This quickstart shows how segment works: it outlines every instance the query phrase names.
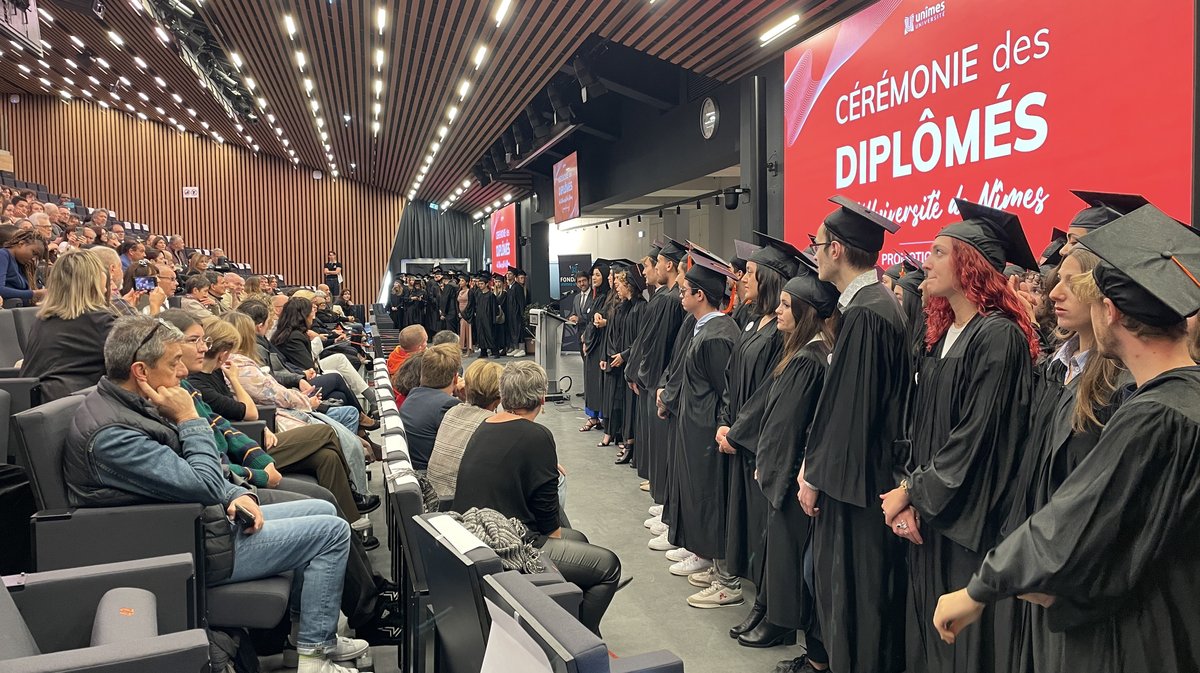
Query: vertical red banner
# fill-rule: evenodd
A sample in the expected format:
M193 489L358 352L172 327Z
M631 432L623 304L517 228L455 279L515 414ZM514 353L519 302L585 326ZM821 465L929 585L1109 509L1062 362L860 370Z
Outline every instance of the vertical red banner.
M516 266L517 237L516 226L516 204L512 203L491 213L491 245L492 271L504 274L510 266Z
M553 166L554 201L555 209L555 222L561 224L580 216L580 206L577 153L572 153Z

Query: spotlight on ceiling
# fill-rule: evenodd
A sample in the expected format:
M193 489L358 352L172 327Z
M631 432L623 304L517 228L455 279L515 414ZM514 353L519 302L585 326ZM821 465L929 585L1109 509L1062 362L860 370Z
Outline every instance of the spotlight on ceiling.
M527 118L533 130L535 139L541 140L547 138L551 135L551 129L535 105L531 103L525 110Z
M583 102L587 102L591 99L605 94L608 90L595 75L588 60L582 56L578 56L574 60L572 64L577 79L581 88L581 95Z
M560 87L552 83L546 87L546 92L549 99L557 121L570 122L574 116L573 110L567 101Z

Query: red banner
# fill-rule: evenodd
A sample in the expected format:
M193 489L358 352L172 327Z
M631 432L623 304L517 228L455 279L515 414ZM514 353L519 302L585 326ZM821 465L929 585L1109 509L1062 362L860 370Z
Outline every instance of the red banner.
M1051 227L1063 228L1083 205L1068 189L1140 193L1178 220L1191 221L1194 91L1194 3L1179 1L1139 5L1093 0L944 0L882 0L785 53L785 236L801 242L833 208L826 198L840 193L864 203L901 224L901 230L886 243L882 265L896 263L894 250L924 252L942 226L959 218L951 200L957 196L1018 214L1036 253L1049 241Z
M516 203L511 203L491 213L491 266L493 272L505 273L510 266L516 266L517 237L516 226Z
M553 166L553 175L555 218L556 224L561 224L580 216L580 206L577 159L577 153L572 153Z

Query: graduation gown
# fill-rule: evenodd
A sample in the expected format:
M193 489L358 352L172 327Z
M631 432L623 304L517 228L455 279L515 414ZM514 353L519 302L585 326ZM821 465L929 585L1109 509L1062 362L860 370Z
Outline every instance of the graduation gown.
M442 329L450 330L457 333L459 328L458 301L459 286L448 283L441 290L439 300L440 312L442 316Z
M584 312L580 319L583 328L581 339L585 351L583 355L584 365L584 391L585 406L593 411L600 412L604 403L603 374L598 365L603 357L603 346L606 327L595 327L594 316L607 303L608 295L607 291L598 293L592 291L584 305Z
M398 330L404 328L403 319L403 289L400 294L392 292L389 295L386 310L394 328Z
M762 425L752 420L741 427L731 443L737 451L734 455L721 454L727 466L729 487L727 518L727 548L724 556L731 574L748 579L761 588L765 546L765 535L767 520L767 503L754 478L758 438L756 431ZM748 408L751 399L770 385L771 374L782 352L783 338L773 319L760 330L757 319L741 327L741 334L726 370L726 386L718 412L718 426L731 426L741 417L761 420L762 403L760 394L756 409Z
M423 325L423 308L420 294L413 287L407 287L402 301L404 314L404 327L411 325Z
M623 362L622 366L614 368L610 365L603 373L602 380L604 403L601 410L607 424L606 429L616 442L630 437L629 419L633 411L627 404L627 393L632 393L625 381L624 373L638 322L642 318L645 302L640 295L631 300L619 302L613 312L613 316L605 331L605 338L602 350L604 360L610 362L615 355L620 354Z
M904 598L906 579L903 542L884 526L877 496L894 488L898 465L902 465L908 451L895 445L903 433L903 402L912 375L905 322L894 296L877 281L859 289L844 308L842 322L810 433L805 462L805 479L822 491L817 503L821 511L812 523L815 591L823 641L829 651L831 668L838 673L898 673L904 670Z
M506 329L507 343L514 348L519 347L523 349L524 345L523 333L524 313L529 302L527 287L515 282L507 291L506 302L506 312L510 319L506 321Z
M765 594L767 610L766 619L772 624L803 630L810 628L814 615L813 597L806 587L801 570L809 538L810 521L797 500L797 478L804 455L809 426L814 415L827 369L829 349L822 341L815 341L803 347L788 363L780 375L763 384L765 403L761 421L757 453L758 485L769 509L765 550L766 574L759 591ZM731 430L732 435L741 423L740 419Z
M1200 601L1200 488L1200 366L1170 370L1144 383L1115 412L1089 455L1070 473L1045 506L1029 518L989 554L966 588L975 601L991 602L1031 591L1058 597L1047 613L1048 628L1064 635L1064 658L1073 670L1175 673L1200 670Z
M753 307L741 300L730 314L740 329L744 329L749 324L754 321L754 316Z
M656 414L656 407L652 398L654 392L639 388L642 394L634 393L632 388L637 382L637 370L643 358L643 346L647 329L645 325L645 317L649 309L649 300L642 301L641 314L637 321L632 323L630 331L630 345L622 375L627 393L626 400L626 408L633 410L628 416L632 422L630 434L626 434L626 439L634 439L634 453L633 464L640 478L645 479L649 476L648 443L647 436L649 417ZM657 290L647 293L651 299Z
M637 384L640 389L646 391L643 407L646 412L645 440L636 442L635 447L642 447L639 453L635 448L635 458L639 464L639 474L645 465L644 477L651 482L651 494L655 503L665 504L670 447L668 440L669 423L658 417L655 397L657 389L662 387L663 375L672 359L678 335L682 333L680 327L686 316L680 303L680 291L677 286L659 287L646 305L641 336L636 346L638 354L636 370L627 371L627 379Z
M677 475L676 456L677 451L676 438L679 433L679 427L676 421L680 413L681 370L692 339L696 320L694 316L686 315L678 330L670 360L656 387L662 390L661 399L667 415L662 454L662 465L655 464L652 468L661 472L652 472L651 481L651 494L656 502L660 502L655 494L656 490L660 492L664 509L660 519L669 525L676 520L676 511L679 506L679 493L675 479Z
M923 545L908 545L909 583L907 617L907 645L909 669L941 673L982 673L994 670L996 648L1009 645L994 642L995 623L992 605L986 609L980 627L961 634L953 646L942 642L932 623L938 597L962 587L996 541L1008 510L1009 492L1028 427L1032 380L1032 365L1028 342L1016 324L1003 314L979 315L971 319L948 351L942 353L945 337L921 359L913 404L912 449L909 495L919 516Z
M502 351L507 351L510 347L508 340L508 326L511 318L509 308L507 304L508 298L508 290L504 290L497 292L493 291L496 303L497 315L501 313L504 315L504 323L496 323L494 317L492 326L493 338L496 347Z
M1078 433L1071 426L1080 376L1064 384L1066 368L1060 361L1046 360L1035 368L1029 431L1015 481L1008 517L1001 529L1001 539L1006 538L1034 513L1044 507L1066 478L1091 451L1099 440L1101 428L1093 427ZM1050 632L1046 626L1046 610L1036 604L1018 600L996 604L997 668L1018 673L1065 673L1067 663L1063 659L1062 635ZM1103 424L1119 406L1127 391L1119 385L1108 404L1095 412ZM1002 648L1006 642L1012 645L1008 650ZM1102 357L1094 352L1091 357Z
M469 304L469 310L473 310L472 332L476 345L483 351L493 351L499 347L495 342L494 331L494 321L498 307L495 294L488 290L482 289L476 291L473 304Z
M676 373L678 388L672 419L676 431L674 435L674 475L671 480L669 499L678 504L671 512L670 519L663 519L669 526L669 540L673 545L684 547L705 559L723 558L725 553L727 477L723 456L717 449L715 439L718 407L726 385L725 370L740 334L735 322L727 316L719 314L704 323L690 341Z

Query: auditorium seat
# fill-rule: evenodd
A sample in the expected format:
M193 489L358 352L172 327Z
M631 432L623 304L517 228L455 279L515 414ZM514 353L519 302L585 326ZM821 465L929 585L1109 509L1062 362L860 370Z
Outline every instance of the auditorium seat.
M24 307L11 310L16 328L18 344L22 353L29 351L27 344L28 338L37 318L38 307Z
M17 362L23 359L23 348L21 344L21 340L18 335L13 311L3 309L0 313L0 377L7 378L12 378L19 375L19 368L15 366Z
M684 673L683 662L672 653L662 650L634 656L613 658L604 642L530 582L528 576L513 572L501 572L484 577L484 596L501 610L516 619L529 636L542 648L553 666L560 661L565 664L565 669L554 668L565 673Z
M36 503L40 510L32 519L34 567L40 571L76 567L80 561L79 549L86 549L88 562L107 563L185 552L192 554L198 569L198 576L203 577L204 555L199 547L201 505L196 503L163 503L113 507L70 507L62 468L62 456L70 419L85 398L73 395L34 408L13 416L19 453L27 463ZM272 628L283 618L290 594L290 575L285 575L226 585L198 593L196 605L200 615L206 615L209 626Z
M34 673L76 672L145 673L164 671L195 673L209 670L209 644L205 631L194 624L189 602L195 575L190 557L186 553L148 559L4 577L5 588L0 597L0 670Z
M484 576L504 571L501 560L496 553L445 513L432 513L414 517L417 549L425 561L427 582L436 625L437 656L440 672L445 673L473 673L479 670L482 662L489 620L482 598ZM569 583L552 567L546 573L527 576L528 581L551 600L564 607L564 614L576 613L583 594L578 587Z

